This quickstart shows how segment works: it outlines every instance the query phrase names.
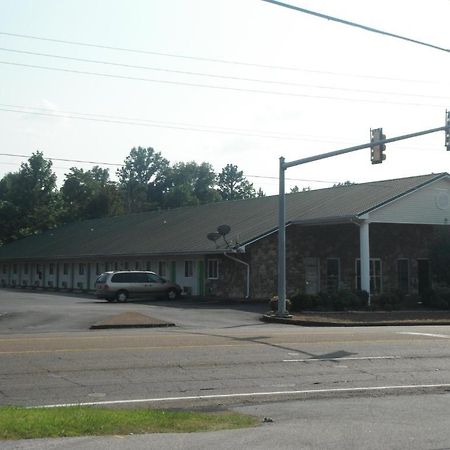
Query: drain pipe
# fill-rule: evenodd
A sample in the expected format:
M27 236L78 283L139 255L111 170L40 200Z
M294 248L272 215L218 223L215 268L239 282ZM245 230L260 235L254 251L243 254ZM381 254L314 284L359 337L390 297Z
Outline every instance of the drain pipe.
M224 251L224 256L236 262L237 262L246 266L247 277L246 284L246 292L245 299L247 299L251 296L249 295L250 289L250 264L237 258L230 255L225 252Z

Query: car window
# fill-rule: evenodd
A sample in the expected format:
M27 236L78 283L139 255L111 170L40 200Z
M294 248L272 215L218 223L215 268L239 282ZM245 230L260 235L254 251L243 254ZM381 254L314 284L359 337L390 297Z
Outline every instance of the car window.
M140 283L144 283L148 282L148 277L146 273L134 273L133 276L133 282Z
M107 275L108 274L104 273L99 276L98 277L96 280L97 283L105 283L107 279Z
M129 273L117 273L112 276L111 281L117 283L127 283L131 282L130 278Z
M148 274L150 281L150 282L155 283L162 283L165 281L162 278L155 274Z
M147 274L143 272L125 272L121 273L117 273L113 275L111 281L117 283L147 283L148 281L148 274Z

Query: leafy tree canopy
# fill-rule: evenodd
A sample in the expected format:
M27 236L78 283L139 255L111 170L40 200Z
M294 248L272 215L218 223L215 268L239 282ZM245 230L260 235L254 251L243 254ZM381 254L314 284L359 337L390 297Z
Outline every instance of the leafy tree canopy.
M217 180L218 191L220 194L223 200L232 200L253 198L256 197L256 192L253 186L244 176L242 171L238 170L237 165L227 164L218 175Z
M61 189L61 193L63 201L62 219L65 221L79 220L120 214L123 210L122 201L116 184L110 181L109 176L109 170L96 166L87 171L72 167L66 177Z
M167 186L167 179L169 167L169 162L161 154L150 147L147 148L139 147L131 150L129 155L125 158L124 165L116 171L119 178L119 185L124 198L127 212L137 212L151 209L159 205Z
M18 172L7 174L0 182L0 217L4 219L0 231L0 242L6 242L51 228L56 225L58 212L58 195L56 185L56 176L52 170L52 162L44 158L42 152L37 151L30 157L26 163L22 163Z

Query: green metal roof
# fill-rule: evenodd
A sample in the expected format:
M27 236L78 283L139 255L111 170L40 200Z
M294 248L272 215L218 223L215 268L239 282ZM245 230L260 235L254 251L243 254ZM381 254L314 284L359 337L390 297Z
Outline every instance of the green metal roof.
M227 224L232 227L228 238L241 244L249 243L277 229L278 213L278 195L245 200L206 204L194 207L187 207L91 220L68 224L42 234L25 238L0 247L0 260L22 260L86 258L118 256L217 253L216 245L206 238L207 234L216 230L218 225ZM446 173L442 173L344 186L290 194L286 195L286 219L288 223L344 221L360 216L384 204L441 178L450 176Z

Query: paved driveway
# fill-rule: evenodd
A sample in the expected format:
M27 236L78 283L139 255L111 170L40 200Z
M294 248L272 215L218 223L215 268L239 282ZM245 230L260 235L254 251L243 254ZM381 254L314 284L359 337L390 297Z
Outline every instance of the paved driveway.
M89 330L90 326L109 317L129 311L141 313L163 320L175 323L177 327L193 328L227 328L247 326L254 324L259 324L259 318L267 309L266 304L227 304L210 301L186 299L182 299L172 302L167 301L151 300L143 302L111 303L102 300L98 300L91 295L64 294L49 292L7 289L0 289L0 333L26 333L72 331L84 331Z

